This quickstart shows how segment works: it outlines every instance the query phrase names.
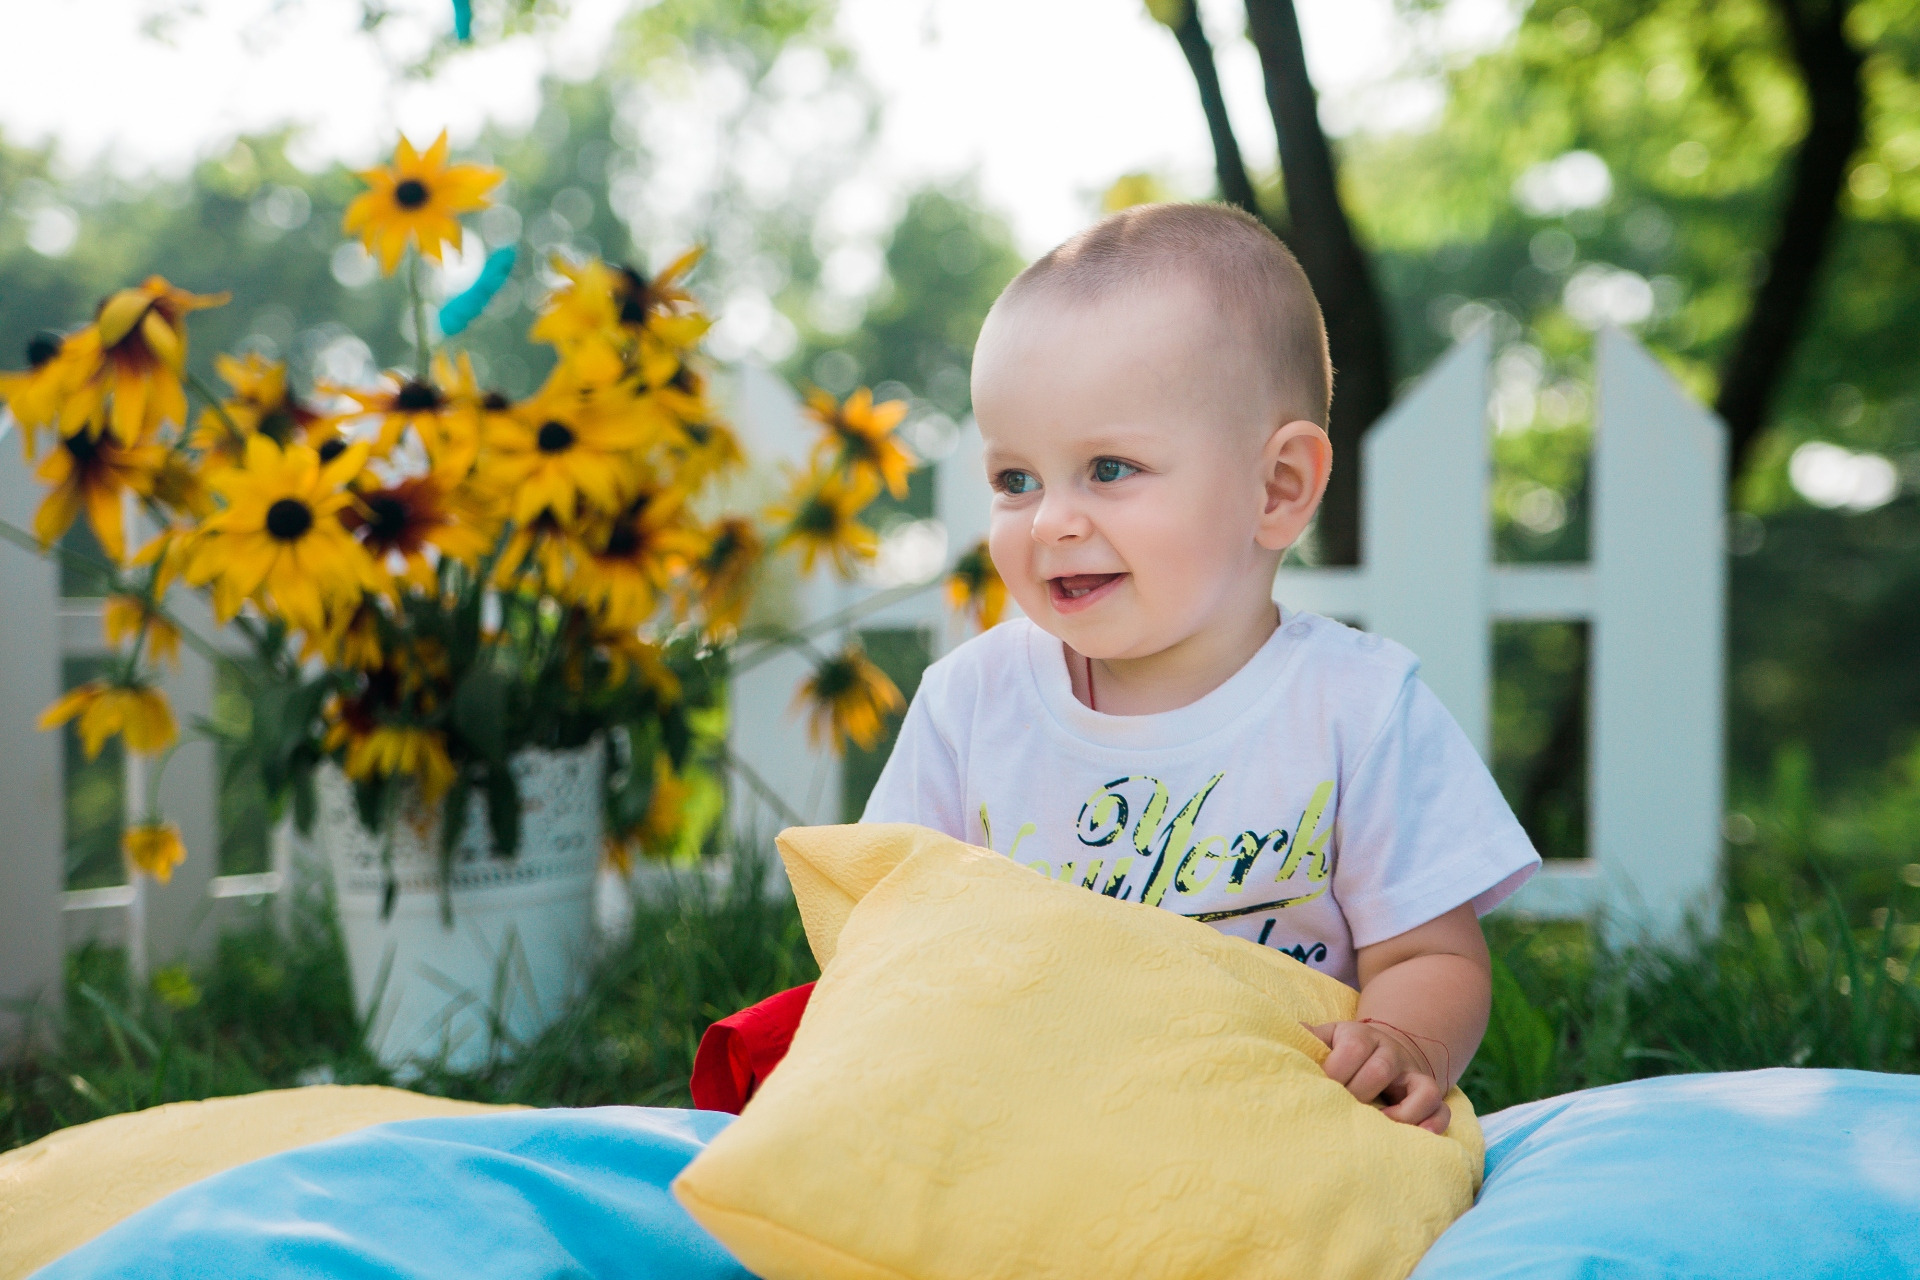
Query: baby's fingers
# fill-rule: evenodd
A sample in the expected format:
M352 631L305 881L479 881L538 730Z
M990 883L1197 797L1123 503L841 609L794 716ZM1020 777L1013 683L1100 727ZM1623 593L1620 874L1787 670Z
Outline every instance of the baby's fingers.
M1428 1129L1436 1133L1444 1133L1450 1118L1450 1110L1442 1099L1444 1095L1436 1080L1422 1074L1409 1072L1400 1083L1404 1091L1399 1099L1384 1109L1384 1114L1390 1119Z

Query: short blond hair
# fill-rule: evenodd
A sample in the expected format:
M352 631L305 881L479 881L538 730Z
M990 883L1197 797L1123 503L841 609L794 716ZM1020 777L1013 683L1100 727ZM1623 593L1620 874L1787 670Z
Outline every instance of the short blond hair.
M1135 206L1110 215L1061 244L1027 267L1006 288L995 308L1018 299L1049 297L1072 302L1090 302L1176 278L1193 280L1219 308L1228 327L1248 334L1252 367L1264 376L1285 416L1327 426L1333 378L1323 317L1312 288L1294 255L1264 223L1237 207L1213 203L1181 204L1164 203Z

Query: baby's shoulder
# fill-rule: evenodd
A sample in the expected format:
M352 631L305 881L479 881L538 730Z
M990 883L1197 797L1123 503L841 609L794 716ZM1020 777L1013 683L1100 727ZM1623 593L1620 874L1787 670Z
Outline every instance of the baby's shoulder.
M920 688L928 700L941 703L969 703L989 689L1005 694L1018 675L1023 682L1030 663L1028 648L1033 624L1022 616L1007 620L965 641L929 665L922 676Z
M1396 704L1419 669L1419 659L1411 650L1383 636L1358 629L1322 615L1303 612L1289 617L1285 629L1288 639L1300 647L1297 684L1311 702L1317 702L1327 714L1375 722Z

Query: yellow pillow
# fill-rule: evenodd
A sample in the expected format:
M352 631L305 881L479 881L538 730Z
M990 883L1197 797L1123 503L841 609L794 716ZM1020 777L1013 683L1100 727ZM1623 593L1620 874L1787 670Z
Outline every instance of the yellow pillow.
M1483 1157L1481 1134L1465 1096L1452 1092L1453 1128L1445 1138L1390 1121L1323 1075L1324 1047L1300 1024L1353 1017L1356 993L1292 959L1159 909L1120 902L1042 877L1000 856L909 824L791 829L778 839L822 974L788 1055L744 1111L673 1184L685 1208L763 1280L1060 1280L1127 1275L1186 1280L1265 1277L1405 1277L1438 1234L1471 1204Z
M240 1164L391 1121L506 1109L377 1086L319 1086L164 1105L104 1118L55 1132L25 1147L0 1154L0 1280L26 1276L171 1193Z

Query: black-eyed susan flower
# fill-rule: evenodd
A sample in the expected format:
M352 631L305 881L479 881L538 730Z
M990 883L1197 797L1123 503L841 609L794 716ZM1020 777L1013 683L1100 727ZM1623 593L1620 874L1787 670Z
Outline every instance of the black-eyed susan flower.
M60 359L66 339L57 333L41 332L31 337L26 348L27 369L20 371L0 372L0 401L5 403L20 426L23 445L29 463L37 457L36 441L39 430L53 427L59 420L64 402L76 387L78 367L74 359Z
M859 388L842 403L818 388L809 393L807 412L826 431L816 450L816 460L831 460L856 476L871 476L897 499L907 495L908 477L918 463L893 435L907 411L906 402L897 400L874 404L870 389Z
M905 703L895 684L868 658L856 642L817 665L812 676L801 685L794 707L807 711L809 738L816 746L826 743L843 756L850 741L866 751L874 747L884 735L887 717L903 709Z
M361 601L352 611L337 611L329 616L327 629L309 635L301 656L303 661L316 657L337 669L368 672L380 667L387 661L379 611L372 597L363 596Z
M166 696L152 685L133 678L119 681L94 680L73 689L42 713L36 724L42 730L52 729L78 718L78 730L88 759L96 758L109 737L123 734L128 749L145 754L157 753L172 744L177 735L177 726Z
M230 295L198 295L177 288L156 274L138 287L118 291L102 302L94 322L65 340L59 359L73 361L74 388L62 407L59 428L64 435L82 431L97 435L105 425L125 445L152 439L164 421L185 425L187 408L183 384L188 348L185 318L191 311L223 305Z
M358 175L370 188L350 202L342 223L344 233L358 237L388 275L395 270L409 242L424 256L440 263L446 245L458 246L463 236L457 216L486 207L488 193L502 180L502 171L489 166L448 163L449 139L444 131L423 155L402 135L389 166L363 171Z
M437 731L402 725L377 725L369 732L354 737L346 746L342 767L349 777L362 780L378 777L413 778L419 787L422 799L427 807L435 806L457 777L457 771L448 752L444 736Z
M424 591L433 589L436 570L427 553L429 549L471 566L492 547L493 538L477 512L466 509L470 504L435 472L357 493L353 502L341 510L340 519L379 565Z
M494 429L479 470L484 487L506 498L510 517L523 526L549 510L563 523L573 522L584 510L610 515L621 511L639 485L635 454L658 438L662 428L618 391L598 391L557 380L501 418Z
M754 572L761 560L764 544L753 522L745 517L726 517L717 522L706 534L706 550L697 563L694 576L694 585L708 631L716 635L738 628L749 598Z
M579 601L598 612L608 628L637 628L652 616L659 600L705 549L699 534L688 526L679 496L671 491L658 491L640 495L613 519L590 521L582 531L580 549L574 561L574 586Z
M798 547L804 573L812 573L818 557L828 557L842 576L851 576L862 562L872 560L878 550L878 536L856 518L878 493L878 482L868 474L849 475L834 471L814 471L799 477L786 504L770 513L775 520L785 523L777 545Z
M250 438L244 466L220 472L212 482L228 505L203 524L207 536L196 544L184 575L194 585L212 584L216 614L224 623L251 597L296 628L310 632L323 630L329 610L350 608L364 592L384 585L375 563L340 520L340 513L354 500L347 483L361 472L369 452L365 442L348 448L324 465L315 450L299 443L282 448L263 435Z
M255 352L239 357L222 354L215 357L215 368L234 393L217 407L203 409L191 442L195 449L230 466L243 463L246 437L261 433L283 446L291 442L314 443L314 437L324 434L330 420L326 414L299 401L290 391L285 363L269 360Z
M143 640L145 651L156 661L167 660L177 665L180 641L180 633L173 623L160 613L142 596L119 594L106 598L102 616L103 632L108 646L114 648L133 640Z
M1007 589L993 562L986 541L982 540L957 559L946 580L947 594L953 609L970 613L979 628L984 631L996 625L1003 615L1008 599Z
M163 884L169 882L174 869L186 860L186 849L178 827L170 822L152 819L128 827L122 835L121 846L123 854L131 867Z
M153 491L155 475L164 461L166 451L158 446L146 444L127 446L114 437L83 430L62 438L41 462L35 474L50 489L34 516L34 532L43 545L52 546L67 530L83 509L101 546L117 564L126 557L122 495L129 490L142 496Z

